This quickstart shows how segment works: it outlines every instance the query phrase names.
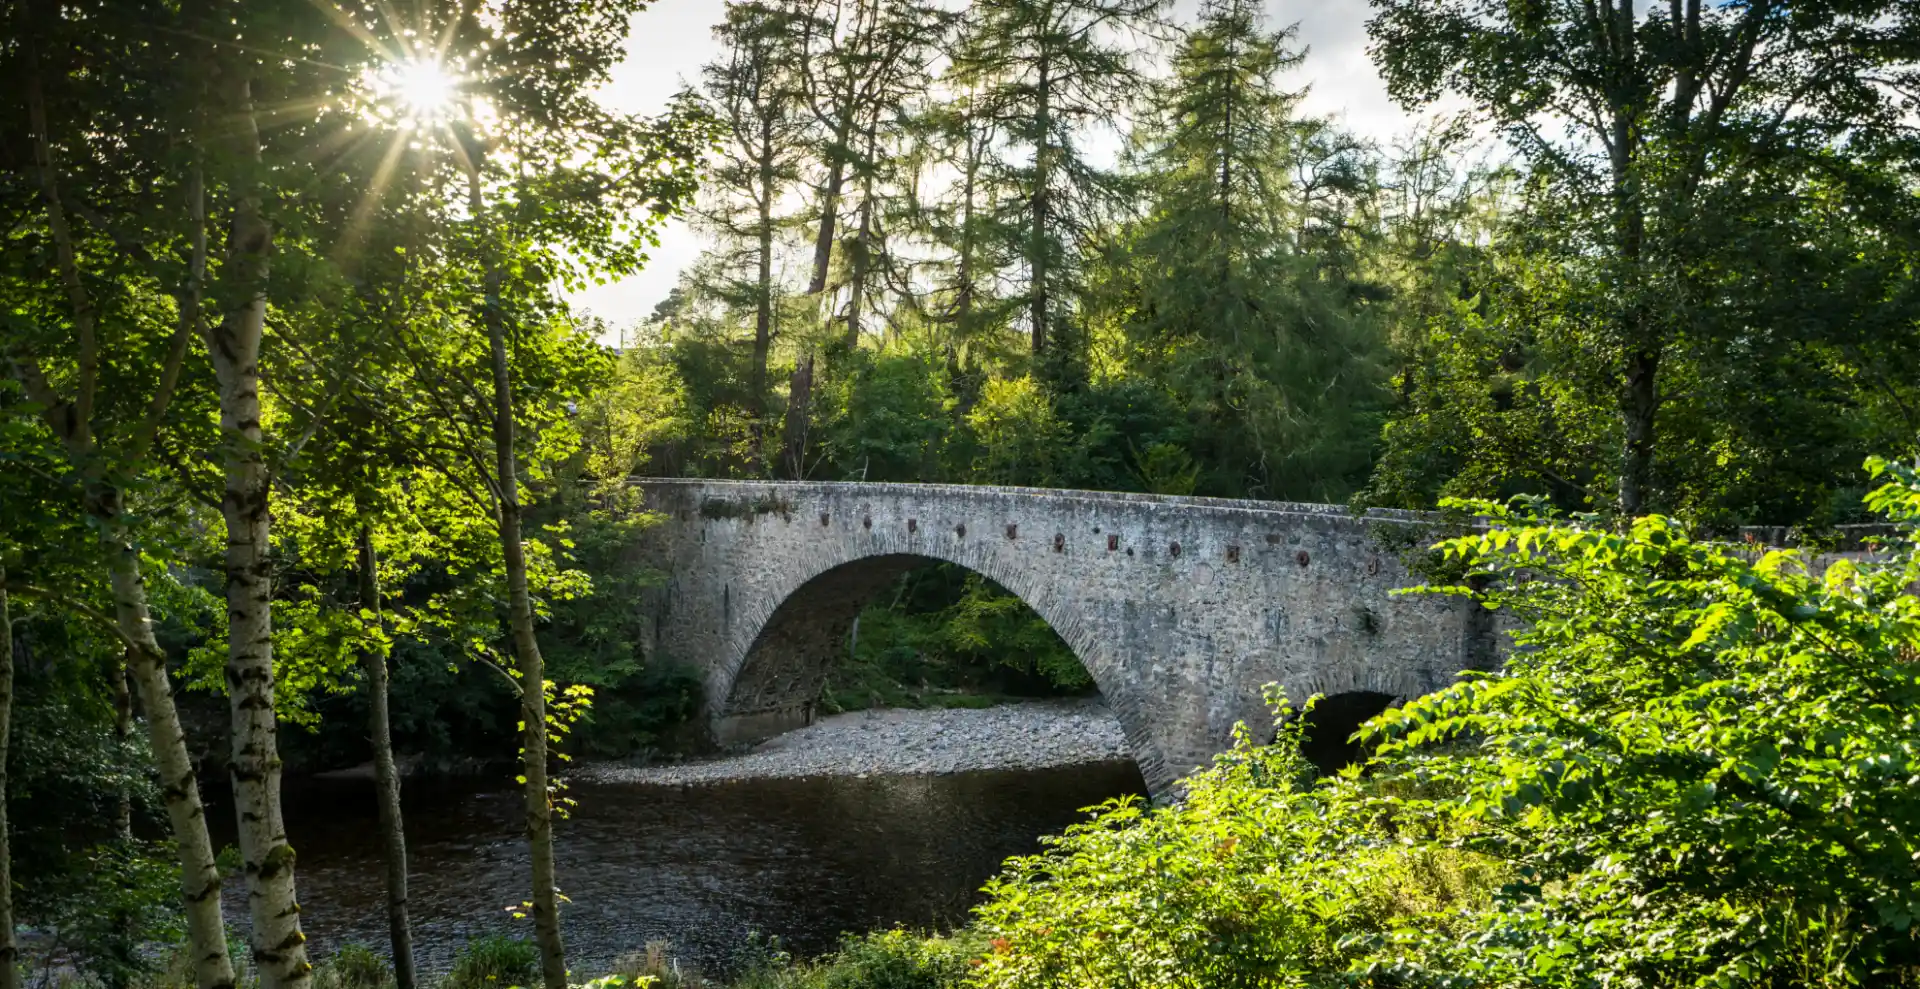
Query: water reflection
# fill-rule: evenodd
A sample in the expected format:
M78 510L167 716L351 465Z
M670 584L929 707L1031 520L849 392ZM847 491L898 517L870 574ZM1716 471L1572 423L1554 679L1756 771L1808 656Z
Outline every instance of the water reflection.
M562 915L572 968L587 973L655 939L671 939L682 956L710 970L725 968L751 930L778 936L799 954L829 949L840 932L892 926L949 925L963 917L981 884L1007 856L1035 851L1038 837L1079 819L1078 809L1124 793L1144 793L1144 782L1131 762L1053 770L989 772L936 776L742 782L700 787L576 784L569 793L580 803L558 830L558 865L563 891L573 900ZM520 795L507 784L414 783L406 791L416 949L424 970L443 971L459 944L486 933L530 934L529 922L512 920L507 908L525 898L526 856L520 837ZM384 899L370 783L362 781L289 781L284 798L298 865L305 927L319 954L347 940L385 948ZM244 898L229 888L229 917L244 919Z

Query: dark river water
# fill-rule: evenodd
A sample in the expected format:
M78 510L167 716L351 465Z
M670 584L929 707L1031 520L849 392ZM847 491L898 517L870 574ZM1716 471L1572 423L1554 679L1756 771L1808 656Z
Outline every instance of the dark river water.
M1038 850L1038 838L1083 818L1080 809L1118 795L1145 793L1139 770L1127 762L1034 771L999 771L933 776L750 781L695 787L574 783L569 792L579 803L557 830L563 925L571 968L584 975L654 940L670 940L676 955L709 971L728 969L751 932L775 936L798 955L829 950L840 933L893 926L944 927L963 921L979 887L1007 857ZM422 970L443 972L459 944L488 933L531 937L530 922L513 920L506 908L527 898L527 858L520 832L520 796L510 783L409 782L404 790L416 951ZM351 940L386 953L384 895L371 783L363 780L288 780L284 793L306 931L318 957ZM228 917L244 919L244 897L228 888Z

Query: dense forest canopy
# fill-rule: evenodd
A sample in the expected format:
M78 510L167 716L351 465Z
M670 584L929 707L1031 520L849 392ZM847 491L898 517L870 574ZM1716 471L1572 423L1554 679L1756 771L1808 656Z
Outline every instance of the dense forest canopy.
M648 1L15 0L0 8L0 757L1 989L13 989L16 919L48 933L82 976L121 989L153 969L143 946L179 939L199 989L303 989L313 981L278 788L285 768L372 760L380 799L398 989L413 989L396 753L479 754L519 766L532 866L527 903L545 989L567 985L551 847L561 755L623 755L671 741L700 703L688 657L648 656L637 617L590 601L632 595L653 576L625 567L623 549L644 524L625 481L639 474L1034 485L1432 508L1444 498L1529 497L1605 526L1657 513L1711 534L1755 524L1820 532L1861 518L1870 453L1902 464L1920 455L1919 8L1911 1L1372 0L1372 55L1393 96L1428 122L1385 146L1302 109L1311 52L1252 0L877 0L740 0L714 5L715 55L693 86L647 117L612 112L596 100ZM978 688L1085 689L1085 673L1038 619L978 578L946 569L912 576L875 621L828 701L901 697L903 668ZM649 316L610 325L566 305L567 291L644 266L660 223L688 218L706 249ZM240 838L232 856L213 848L201 789L230 794ZM229 948L221 876L244 885L249 944Z

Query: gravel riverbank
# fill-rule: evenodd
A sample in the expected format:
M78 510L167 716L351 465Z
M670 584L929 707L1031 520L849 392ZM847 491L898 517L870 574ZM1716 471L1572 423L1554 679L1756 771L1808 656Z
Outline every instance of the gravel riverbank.
M1007 704L983 709L880 709L835 715L769 740L744 753L703 761L644 766L607 763L584 766L575 775L598 782L686 784L769 778L936 774L995 769L1030 769L1130 759L1119 723L1098 700Z

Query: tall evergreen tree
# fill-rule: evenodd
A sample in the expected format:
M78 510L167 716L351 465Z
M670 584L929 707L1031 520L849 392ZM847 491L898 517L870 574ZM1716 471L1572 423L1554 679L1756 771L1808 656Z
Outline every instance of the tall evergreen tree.
M1210 0L1172 58L1173 76L1153 89L1140 133L1139 173L1152 205L1118 252L1124 323L1131 363L1169 388L1196 419L1196 450L1214 488L1228 492L1331 499L1342 497L1365 476L1374 424L1368 408L1378 384L1376 326L1361 314L1350 291L1353 266L1338 247L1345 217L1335 190L1343 174L1362 169L1347 142L1322 121L1298 116L1301 93L1283 89L1279 78L1304 58L1289 46L1291 31L1264 30L1258 0Z
M997 337L1007 323L1012 302L997 290L998 275L1013 252L996 224L997 195L986 174L999 132L987 115L974 112L978 88L970 86L928 109L917 123L917 167L928 175L918 182L926 193L917 203L916 228L934 248L933 255L922 267L926 281L924 297L914 301L931 323L941 328L940 337L955 369L976 361L975 350L1001 351ZM955 175L940 175L948 167Z
M698 214L699 221L719 239L716 294L737 312L751 313L753 327L748 387L751 458L758 464L769 411L769 361L776 335L780 288L776 254L783 231L790 223L788 199L797 187L812 120L803 103L798 60L804 57L799 20L787 5L763 0L741 0L727 4L724 21L714 28L725 52L703 70L705 94L716 110L724 132L723 148L711 172Z
M928 90L933 59L957 15L919 0L803 0L798 22L804 34L803 87L819 133L813 254L807 294L827 292L835 245L843 259L845 301L838 314L850 344L857 345L875 269L891 260L884 249L876 250L888 205L884 191L897 175L897 158L903 143L900 129L913 103ZM841 217L850 208L855 220L852 235L840 232Z
M978 0L968 11L969 28L953 57L949 85L970 95L969 110L999 140L981 171L981 180L997 190L997 231L1018 259L1030 352L1060 373L1077 360L1070 321L1084 282L1083 246L1112 208L1118 184L1113 172L1098 165L1081 144L1091 128L1115 122L1116 110L1125 107L1143 78L1140 57L1143 37L1155 24L1167 0ZM1062 354L1048 354L1057 344Z

